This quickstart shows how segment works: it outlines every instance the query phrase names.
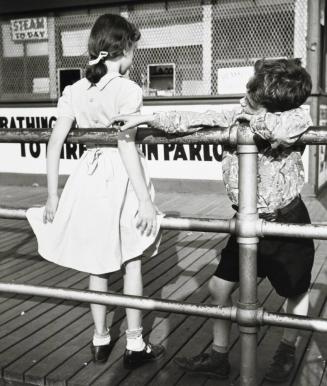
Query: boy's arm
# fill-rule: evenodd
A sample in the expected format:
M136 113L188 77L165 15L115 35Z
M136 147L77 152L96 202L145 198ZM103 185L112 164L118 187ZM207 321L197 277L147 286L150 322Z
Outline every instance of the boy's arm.
M213 111L207 111L203 113L187 111L175 111L159 112L154 114L144 115L120 115L112 118L109 124L115 126L115 122L123 122L123 125L118 128L123 131L136 127L142 124L146 124L154 128L170 133L179 133L187 132L191 133L199 130L204 127L212 127L217 126L223 128L229 127L233 123L239 111L223 111L219 112Z
M193 132L197 131L204 127L212 127L217 126L223 128L227 128L234 122L237 112L233 110L229 111L224 111L218 112L209 110L203 113L187 111L172 111L155 113L151 122L148 122L151 127L170 133Z
M267 112L253 116L250 121L250 129L256 134L270 142L273 148L280 146L289 147L293 145L312 123L311 117L307 111L300 107L298 108L278 113L271 113Z

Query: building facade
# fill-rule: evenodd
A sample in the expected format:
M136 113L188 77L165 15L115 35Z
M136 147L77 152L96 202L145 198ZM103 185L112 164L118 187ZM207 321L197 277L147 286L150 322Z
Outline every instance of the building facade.
M298 57L311 73L314 85L313 94L306 107L311 109L315 124L326 124L327 114L327 103L324 96L326 89L326 77L325 0L206 0L130 1L71 0L68 8L64 1L49 1L44 5L34 0L19 1L15 0L4 0L0 6L0 127L52 127L55 121L55 105L65 85L70 84L82 77L88 60L87 43L90 29L97 17L104 13L119 13L138 26L142 35L129 76L142 87L144 96L144 111L148 112L171 109L194 110L233 108L245 91L246 80L251 76L253 63L260 58ZM221 179L220 163L221 151L219 146L201 146L201 150L188 147L159 146L143 147L149 159L151 171L154 178L169 180L197 180L216 181ZM8 177L12 174L32 175L32 179L39 180L36 175L45 173L45 148L36 144L24 145L1 145L0 172ZM317 190L327 179L325 156L326 152L323 146L318 149L313 147L305 154L308 182L313 190ZM64 149L62 173L68 175L83 149Z

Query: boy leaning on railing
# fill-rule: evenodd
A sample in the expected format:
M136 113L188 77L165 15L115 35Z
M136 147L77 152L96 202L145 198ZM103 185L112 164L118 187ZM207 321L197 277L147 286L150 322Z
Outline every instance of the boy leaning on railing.
M247 83L247 92L237 110L220 112L210 111L204 113L188 112L162 112L151 115L117 116L110 122L123 121L124 125L118 129L123 130L145 123L152 127L171 133L191 132L203 127L217 126L222 128L231 126L238 117L249 120L250 129L254 133L258 149L258 178L257 207L259 216L267 221L274 221L288 223L310 223L308 211L300 196L304 181L304 170L301 157L304 147L296 145L296 141L312 123L309 115L306 110L300 107L311 94L311 77L302 66L299 59L280 59L276 60L260 60L255 63L254 74ZM276 237L267 237L259 241L258 250L258 276L267 277L278 294L286 298L286 312L292 314L307 315L309 303L308 293L314 256L314 247L312 239L284 239ZM231 321L215 319L213 325L213 344L210 354L205 353L189 358L183 357L175 359L176 364L188 372L224 378L228 377L230 370L228 355ZM239 281L239 265L238 246L235 236L231 236L226 246L222 251L217 269L209 283L209 287L213 304L227 306L231 305L231 294ZM295 363L295 350L298 331L285 329L281 341L266 375L266 379L275 382L283 382L289 378ZM234 209L238 210L238 160L235 147L224 146L222 165L225 187Z

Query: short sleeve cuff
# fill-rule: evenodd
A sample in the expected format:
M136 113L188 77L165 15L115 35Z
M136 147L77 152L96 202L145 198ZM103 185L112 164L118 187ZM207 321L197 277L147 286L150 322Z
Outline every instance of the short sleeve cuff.
M72 119L73 121L75 117L72 104L72 99L71 86L66 86L61 97L59 98L57 106L57 114L58 118L61 117L67 117Z

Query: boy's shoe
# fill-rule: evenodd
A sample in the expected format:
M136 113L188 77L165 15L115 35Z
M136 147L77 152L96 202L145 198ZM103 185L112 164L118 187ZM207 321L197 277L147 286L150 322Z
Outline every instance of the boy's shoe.
M133 369L141 366L146 363L151 362L158 360L163 356L165 352L165 348L161 345L151 345L149 342L142 351L125 350L123 361L124 367L128 369Z
M109 344L105 345L96 346L92 344L91 345L91 350L93 358L94 363L105 363L108 359L113 347L113 343L111 341Z
M265 379L271 382L280 383L286 381L290 376L295 365L295 347L287 344L281 341L276 351L272 362L269 367L265 376Z
M214 377L220 379L224 379L228 378L230 371L230 365L228 359L228 354L219 353L213 350L212 350L210 354L206 353L202 353L199 355L192 357L183 357L175 358L174 361L179 367L188 372L192 374L197 374L204 375L210 377Z

